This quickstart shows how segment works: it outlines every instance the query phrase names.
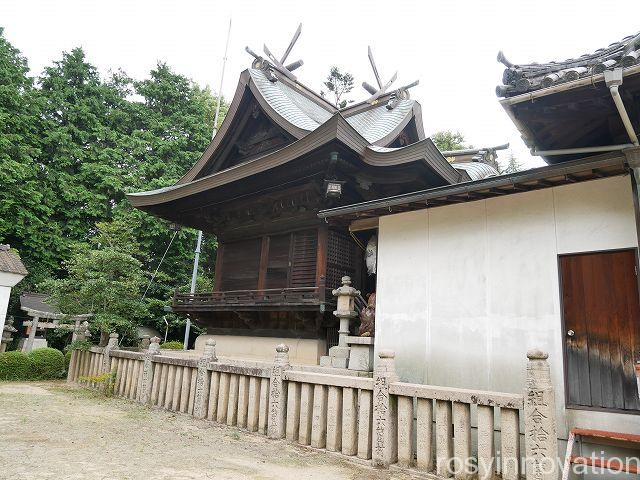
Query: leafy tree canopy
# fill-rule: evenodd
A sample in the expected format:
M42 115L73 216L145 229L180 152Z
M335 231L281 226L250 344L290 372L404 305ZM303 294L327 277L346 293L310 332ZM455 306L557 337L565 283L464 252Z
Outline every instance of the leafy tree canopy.
M97 289L97 276L113 279L115 266L135 275L127 289L135 292L141 278L145 288L174 234L167 223L132 208L125 198L125 192L151 189L173 184L195 163L210 142L217 99L208 88L202 88L160 61L145 80L135 80L118 69L103 79L80 48L65 52L35 79L30 77L27 61L6 39L0 29L0 183L0 240L18 250L30 274L13 292L13 314L20 317L15 301L23 289L38 290L43 282L84 278L81 273L91 276L93 288ZM155 325L162 320L163 306L168 304L174 289L189 284L196 231L185 229L177 233L157 274L147 293L144 306L132 305L126 318ZM211 279L217 244L215 238L204 237L200 276ZM125 308L103 310L100 315L123 315ZM116 282L111 293L105 292L104 301L126 286ZM220 123L228 105L222 100ZM174 324L182 326L184 319L171 318ZM71 300L66 297L64 306L73 308ZM96 308L101 303L94 297Z
M468 149L474 147L466 144L464 136L459 132L455 132L448 130L445 130L434 133L431 137L431 139L440 151L448 151Z

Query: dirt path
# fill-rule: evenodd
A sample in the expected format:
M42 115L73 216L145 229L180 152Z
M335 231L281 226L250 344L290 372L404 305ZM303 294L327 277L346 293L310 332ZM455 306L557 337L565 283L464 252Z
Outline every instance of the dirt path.
M103 397L95 393L56 382L44 383L0 383L0 479L278 479L312 480L341 479L409 479L405 475L379 471L347 461L335 455L313 451L209 422L196 420L188 416L156 409L152 410L124 400Z

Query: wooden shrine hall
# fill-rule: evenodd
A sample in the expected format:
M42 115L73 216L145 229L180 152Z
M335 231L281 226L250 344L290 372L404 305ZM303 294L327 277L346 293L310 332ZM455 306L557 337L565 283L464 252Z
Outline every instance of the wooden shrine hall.
M241 73L233 100L217 134L196 164L174 186L127 195L133 206L171 222L202 230L218 239L214 292L174 295L172 309L188 315L215 337L222 355L225 351L224 336L235 337L244 351L258 350L247 343L249 335L272 356L272 342L286 337L296 359L294 339L305 340L306 354L299 353L297 361L315 363L337 339L332 289L339 287L341 277L348 274L364 297L375 290L375 274L366 270L363 249L376 230L349 231L348 226L331 226L317 217L319 210L479 179L498 174L491 164L495 159L495 150L463 151L457 161L455 151L442 154L424 132L420 104L409 96L409 88L417 83L390 90L393 79L384 85L369 51L377 87L364 83L370 98L340 109L298 81L292 72L303 62L284 65L299 34L299 29L280 61L265 47L266 58L246 49L255 58L251 67Z

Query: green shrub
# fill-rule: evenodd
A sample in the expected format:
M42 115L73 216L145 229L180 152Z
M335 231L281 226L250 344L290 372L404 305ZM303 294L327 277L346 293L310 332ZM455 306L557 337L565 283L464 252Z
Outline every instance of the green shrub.
M65 358L63 353L59 350L51 348L40 348L29 353L28 356L31 361L31 372L30 377L35 380L52 379L60 378L64 377L65 369Z
M171 341L163 343L160 346L161 349L182 350L184 346L183 342L177 341Z
M0 353L0 380L26 380L29 378L31 370L31 362L28 356L22 352L18 351L11 351Z
M68 371L73 351L71 350L65 350L64 354L65 364L65 370Z

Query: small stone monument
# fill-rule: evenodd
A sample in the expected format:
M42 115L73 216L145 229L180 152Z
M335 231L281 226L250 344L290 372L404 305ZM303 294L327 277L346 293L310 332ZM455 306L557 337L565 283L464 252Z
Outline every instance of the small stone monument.
M150 345L150 335L145 335L147 334L143 335L142 336L140 342L140 349L143 350L148 350Z

